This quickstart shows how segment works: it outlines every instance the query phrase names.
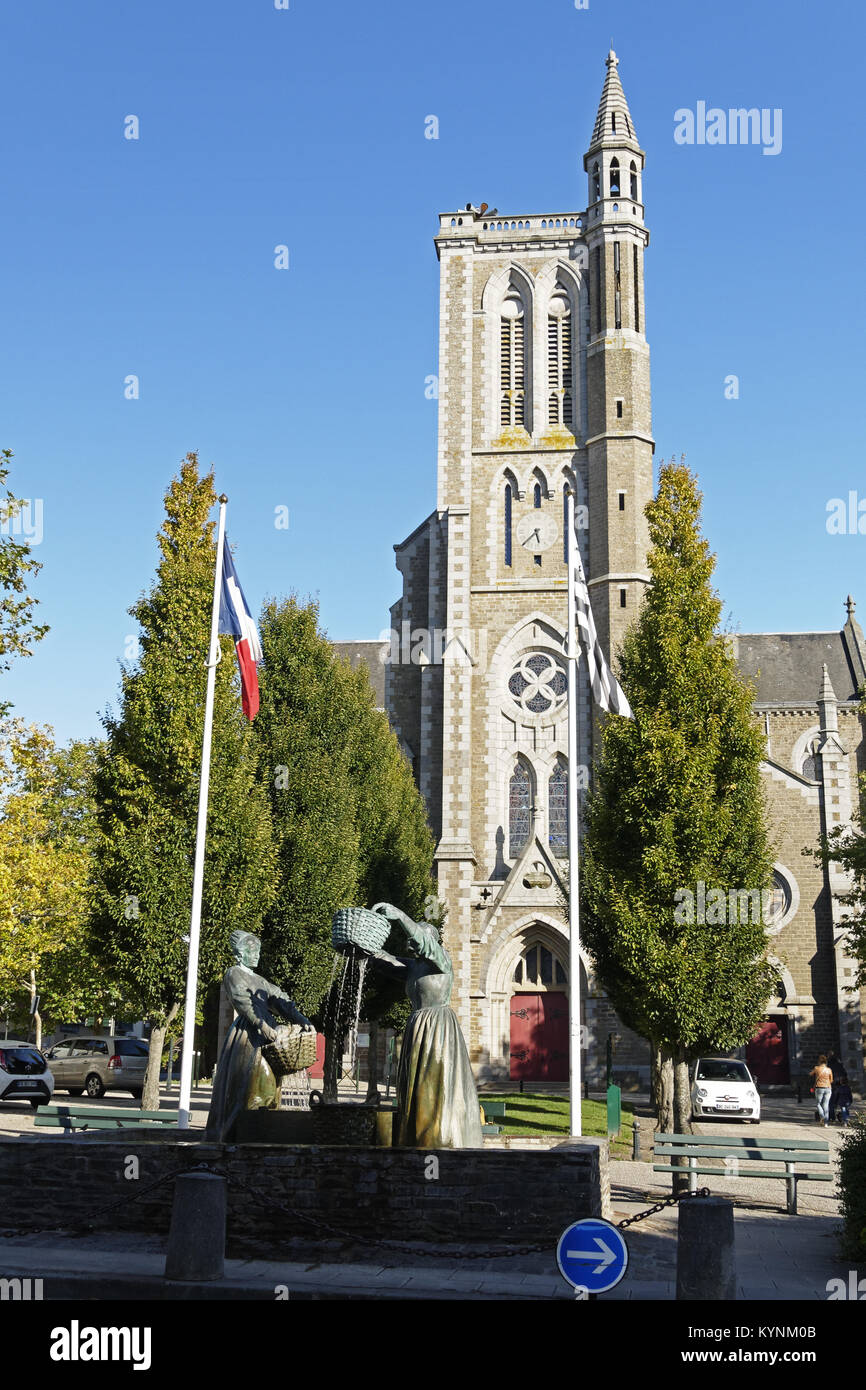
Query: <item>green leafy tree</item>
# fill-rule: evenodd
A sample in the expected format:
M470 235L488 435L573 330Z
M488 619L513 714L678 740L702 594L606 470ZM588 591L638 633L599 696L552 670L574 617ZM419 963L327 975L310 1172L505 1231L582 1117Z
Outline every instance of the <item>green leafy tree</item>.
M96 749L91 743L74 743L67 748L56 748L50 729L24 725L23 721L7 719L0 726L0 996L14 1003L26 994L33 1018L37 1046L41 1045L43 1015L58 1020L77 1017L86 1012L100 1013L111 1002L103 978L94 965L88 946L87 919L88 888L93 842L93 809L89 781Z
M140 659L122 673L119 712L103 716L107 739L99 758L95 781L100 836L96 852L94 929L105 967L135 1011L151 1024L149 1058L142 1104L145 1109L158 1106L159 1065L166 1033L183 1009L206 684L206 668L215 562L213 473L200 477L196 454L188 454L165 496L166 518L158 538L161 556L155 584L129 611L140 625ZM232 641L224 637L216 676L209 807L199 965L199 992L220 976L229 961L228 936L234 927L256 932L275 892L274 853L266 791L258 782L253 734L242 714ZM183 1019L183 1027L193 1028L195 1020Z
M27 582L39 572L41 564L34 559L29 541L23 534L23 501L14 496L7 484L12 456L11 450L0 450L0 672L8 670L14 657L31 655L33 645L45 636L49 626L34 622L34 610L38 601L27 593ZM0 702L0 718L9 712L8 702Z
M261 712L256 721L263 780L269 787L279 862L279 889L266 923L265 954L274 978L285 982L306 1014L321 1018L332 974L331 919L338 907L391 900L414 916L423 916L433 889L431 871L434 848L423 805L408 764L384 715L376 709L367 672L338 659L319 627L317 606L291 598L265 606L261 626L264 657ZM396 1027L404 1017L399 991L369 976L367 1014Z
M657 1095L662 1126L689 1132L688 1059L706 1050L727 1050L743 1044L753 1035L776 979L767 958L760 891L770 884L771 864L759 767L764 743L752 712L753 693L741 676L719 625L722 604L709 583L716 562L700 529L701 495L688 468L672 463L661 468L658 495L647 507L652 547L647 560L652 580L638 618L626 637L619 658L620 678L636 718L609 717L603 728L601 757L587 805L582 882L583 933L604 985L623 1020L652 1043L658 1075L674 1072L674 1097ZM711 898L713 912L698 910L700 883Z

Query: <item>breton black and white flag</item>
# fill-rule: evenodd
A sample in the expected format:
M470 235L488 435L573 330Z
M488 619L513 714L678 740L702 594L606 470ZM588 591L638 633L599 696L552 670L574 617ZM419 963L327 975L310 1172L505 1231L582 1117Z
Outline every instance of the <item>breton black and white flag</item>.
M579 640L584 649L594 698L601 708L628 718L633 718L633 713L625 695L608 665L600 645L592 612L588 588L581 560L575 531L573 535L571 548L572 564L572 600L575 604L576 624Z

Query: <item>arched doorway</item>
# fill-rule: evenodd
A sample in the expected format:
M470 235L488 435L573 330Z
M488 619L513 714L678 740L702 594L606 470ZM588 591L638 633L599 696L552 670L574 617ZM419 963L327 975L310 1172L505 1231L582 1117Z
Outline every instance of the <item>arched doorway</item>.
M746 1062L756 1082L765 1085L787 1085L790 1081L790 1068L787 1018L784 1013L780 1012L764 1019L754 1036L746 1047Z
M510 1005L510 1080L563 1082L568 1080L569 1052L569 1012L567 967L562 959L540 940L534 939L524 946L513 972Z

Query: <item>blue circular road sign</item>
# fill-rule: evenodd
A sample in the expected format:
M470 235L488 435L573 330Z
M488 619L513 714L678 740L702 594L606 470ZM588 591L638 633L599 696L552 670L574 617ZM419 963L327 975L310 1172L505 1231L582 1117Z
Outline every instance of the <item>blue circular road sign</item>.
M586 1289L589 1293L600 1293L613 1288L624 1276L628 1263L628 1250L625 1240L619 1230L608 1221L596 1218L587 1218L574 1223L564 1231L557 1245L557 1263L564 1278L576 1288Z

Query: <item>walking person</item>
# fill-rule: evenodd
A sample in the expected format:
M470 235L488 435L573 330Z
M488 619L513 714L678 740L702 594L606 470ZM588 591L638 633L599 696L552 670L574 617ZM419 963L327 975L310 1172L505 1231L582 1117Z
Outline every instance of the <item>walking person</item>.
M844 1127L848 1127L849 1117L849 1112L853 1097L847 1074L843 1069L839 1078L838 1088L834 1088L835 1092L836 1108L840 1124Z
M828 1059L828 1064L833 1075L833 1081L828 1110L828 1119L831 1124L835 1117L836 1096L840 1079L844 1069L841 1059L835 1052L830 1052Z
M813 1081L816 1105L816 1120L824 1128L828 1122L828 1109L833 1080L833 1074L827 1062L826 1054L820 1054L816 1065L809 1074Z

